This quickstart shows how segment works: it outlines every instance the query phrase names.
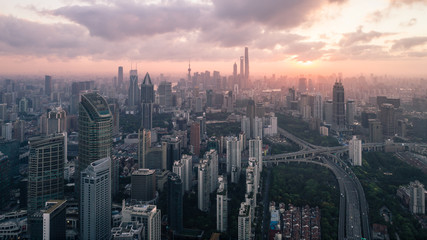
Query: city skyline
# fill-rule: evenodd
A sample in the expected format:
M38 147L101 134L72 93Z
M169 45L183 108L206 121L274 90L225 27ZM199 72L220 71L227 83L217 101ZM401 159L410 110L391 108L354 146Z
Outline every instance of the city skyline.
M47 1L37 4L32 0L24 0L19 3L11 2L2 3L0 31L8 33L0 37L0 63L4 67L0 74L115 74L118 66L124 66L125 72L138 64L142 72L185 75L189 59L194 71L203 71L207 65L225 75L233 74L233 65L244 53L244 48L249 47L251 77L274 74L329 74L341 72L350 75L365 73L419 76L427 75L424 67L427 62L427 31L422 25L427 19L424 13L427 7L426 2L421 0L398 1L394 0L366 1L345 0L335 1L273 1L268 3L233 1L151 1L147 2L133 1Z

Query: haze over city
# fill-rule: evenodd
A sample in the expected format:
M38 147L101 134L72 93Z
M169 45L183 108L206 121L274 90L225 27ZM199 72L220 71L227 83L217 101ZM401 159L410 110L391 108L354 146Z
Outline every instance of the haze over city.
M427 29L423 23L427 22L427 5L425 0L328 0L276 1L239 0L235 1L221 0L213 1L203 0L183 1L113 1L93 0L41 1L24 0L20 1L2 1L0 13L0 74L113 74L117 65L128 67L137 65L146 72L183 75L190 59L194 69L204 70L207 66L224 74L232 74L232 63L238 62L243 47L249 47L252 61L251 76L303 74L329 74L341 72L347 75L373 74L417 77L427 75Z

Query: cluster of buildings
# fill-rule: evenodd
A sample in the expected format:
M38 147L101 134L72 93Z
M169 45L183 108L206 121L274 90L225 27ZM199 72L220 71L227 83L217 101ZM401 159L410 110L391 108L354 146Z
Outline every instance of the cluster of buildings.
M274 202L270 202L270 211L271 219L270 217L269 239L273 240L290 239L294 240L301 239L306 239L317 240L321 239L320 219L321 219L320 211L318 207L311 208L307 205L304 207L298 207L288 204L287 210L284 203L279 203L279 210Z
M425 201L426 191L423 184L417 180L413 182L410 182L410 184L406 186L400 186L396 193L397 195L400 199L403 204L408 208L411 213L418 215L424 215L425 213Z

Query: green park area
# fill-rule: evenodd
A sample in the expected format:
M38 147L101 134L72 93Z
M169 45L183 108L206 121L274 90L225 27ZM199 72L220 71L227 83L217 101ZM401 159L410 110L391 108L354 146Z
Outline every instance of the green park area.
M295 206L303 206L308 205L312 207L318 206L321 211L321 225L322 239L337 239L339 203L339 189L337 181L332 172L328 169L320 166L308 164L289 163L285 165L280 165L272 169L272 177L269 192L270 200L278 203L282 202L286 204L291 203Z
M353 170L360 181L363 187L369 207L369 219L371 224L375 223L387 225L390 239L397 239L395 232L399 235L400 239L427 239L427 229L421 229L420 225L406 207L403 206L396 195L396 192L400 185L408 185L410 181L418 180L427 186L427 179L426 175L416 168L411 166L404 162L394 157L392 153L373 152L363 153L363 163L361 167L354 167ZM384 206L391 210L392 216L391 222L387 222L380 214L380 209Z
M295 152L300 150L300 147L296 144L292 142L272 142L274 141L267 139L269 138L264 138L263 141L263 143L268 145L270 149L270 152L268 152L272 155L286 153Z
M340 146L336 138L329 136L321 136L319 132L314 130L310 130L308 123L300 119L292 117L292 116L279 113L275 115L278 117L278 127L283 129L300 138L312 144L327 147Z
M219 123L207 124L207 133L209 137L214 136L218 137L223 136L238 136L238 135L241 131L241 126L240 122L225 122L223 123Z

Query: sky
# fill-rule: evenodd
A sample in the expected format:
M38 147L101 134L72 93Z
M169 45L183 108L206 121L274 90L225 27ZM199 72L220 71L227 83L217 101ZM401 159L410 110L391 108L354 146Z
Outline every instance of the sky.
M218 70L224 76L232 74L233 65L244 53L244 47L249 47L250 73L252 78L273 74L280 75L328 74L341 73L345 75L378 74L419 77L427 75L427 0L212 0L151 0L147 1L133 0L19 0L11 1L1 0L0 5L0 74L107 74L116 75L118 66L124 66L125 73L137 66L139 72L174 74L186 74L189 60L193 71Z

